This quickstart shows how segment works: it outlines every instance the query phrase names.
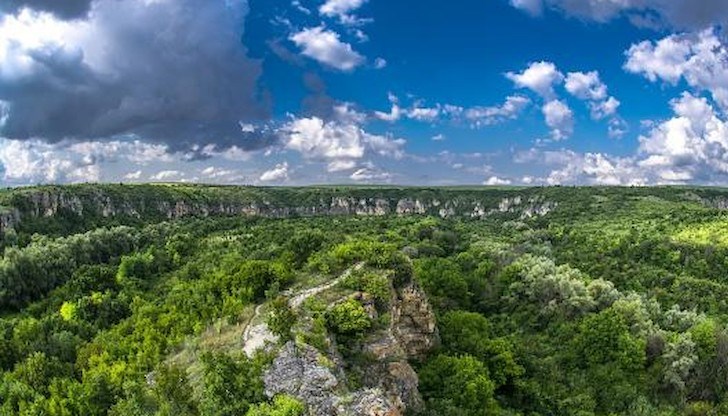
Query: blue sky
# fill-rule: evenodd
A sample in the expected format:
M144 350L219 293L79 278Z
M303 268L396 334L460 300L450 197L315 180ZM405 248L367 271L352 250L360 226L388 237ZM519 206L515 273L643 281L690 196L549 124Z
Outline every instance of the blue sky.
M35 1L15 0L0 10L0 183L9 186L39 183L146 181L290 185L337 183L544 185L567 184L725 184L728 176L728 52L722 27L728 20L728 3L720 0L477 0L443 1L323 0L77 0L40 6Z

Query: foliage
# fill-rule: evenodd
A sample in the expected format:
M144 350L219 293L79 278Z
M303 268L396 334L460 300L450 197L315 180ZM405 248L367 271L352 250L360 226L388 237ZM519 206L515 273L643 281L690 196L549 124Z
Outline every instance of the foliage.
M256 304L268 301L267 325L285 341L298 319L296 338L326 352L333 344L362 339L374 327L367 310L356 299L340 300L347 292L339 286L308 300L300 310L291 310L284 294L327 281L358 264L362 265L341 283L345 289L370 293L383 317L388 302L401 296L403 287L414 282L425 290L436 314L442 346L416 364L427 415L728 415L728 250L725 237L727 190L708 188L532 188L528 189L323 187L274 189L245 187L80 185L65 187L35 187L0 191L0 202L5 213L19 212L21 220L3 232L0 265L0 415L301 415L303 404L288 396L265 397L261 375L271 360L263 355L248 359L238 351L214 351L216 321L243 328ZM424 201L426 215L345 216L280 218L279 214L310 206L324 211L340 196L346 201L376 198L395 208L400 200ZM507 197L509 207L519 197L522 209L552 201L549 215L528 217L521 208L499 210ZM277 218L256 218L230 215L238 208L268 210ZM173 359L188 345L201 359L191 363ZM349 345L346 368L358 366L356 345ZM47 216L43 201L58 201L57 210ZM455 213L447 219L438 217L444 203ZM476 203L487 213L481 217L472 211ZM196 344L203 333L214 342Z
M349 299L332 307L326 314L326 319L328 327L335 333L348 336L354 336L361 335L372 326L372 322L367 312L361 304L356 299Z
M270 304L270 310L267 315L266 322L271 332L279 337L282 342L286 342L292 338L291 330L295 324L297 318L294 310L289 306L287 297L277 296Z
M456 357L444 355L439 355L428 363L420 372L420 388L424 397L428 400L430 414L457 414L468 416L497 414L499 407L494 397L495 384L490 379L486 366L474 357L467 355Z
M287 395L280 395L275 397L272 404L266 403L261 403L250 408L246 414L246 416L300 416L304 415L305 407L301 402Z

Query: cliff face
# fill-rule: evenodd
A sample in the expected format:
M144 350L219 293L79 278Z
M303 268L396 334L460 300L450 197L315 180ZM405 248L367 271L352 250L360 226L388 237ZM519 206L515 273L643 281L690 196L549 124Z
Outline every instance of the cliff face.
M538 195L495 197L492 192L448 192L443 195L407 189L399 190L359 189L354 192L343 190L313 190L309 193L261 189L240 188L240 194L225 188L223 193L216 188L200 187L200 191L186 192L176 192L160 187L148 186L140 191L131 186L112 188L85 188L84 192L60 187L25 190L13 196L0 214L0 232L26 224L39 219L50 220L61 217L140 220L171 220L190 217L227 216L255 216L277 218L300 216L354 215L367 216L402 215L430 215L444 218L461 217L480 219L498 214L510 214L522 218L546 215L559 205Z
M398 287L390 285L390 298L387 309L378 311L371 296L364 292L356 292L340 300L355 299L363 305L372 319L376 319L379 313L387 313L391 318L388 326L369 334L353 348L363 357L367 357L365 363L354 365L343 358L336 340L332 337L327 338L328 350L321 351L302 342L290 341L277 351L275 360L265 375L264 380L267 396L272 397L278 394L288 394L304 402L310 415L398 416L424 409L424 404L418 389L419 379L409 360L423 360L428 353L439 345L440 340L433 311L425 294L413 280ZM353 370L358 376L359 382L353 387L346 374Z

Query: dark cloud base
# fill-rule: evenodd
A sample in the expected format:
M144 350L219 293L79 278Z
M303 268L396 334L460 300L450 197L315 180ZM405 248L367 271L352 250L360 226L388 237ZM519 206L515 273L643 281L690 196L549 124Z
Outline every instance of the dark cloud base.
M26 7L35 10L48 12L54 14L59 18L67 20L81 18L85 17L89 11L93 0L4 0L0 8L6 12L15 13L21 9Z

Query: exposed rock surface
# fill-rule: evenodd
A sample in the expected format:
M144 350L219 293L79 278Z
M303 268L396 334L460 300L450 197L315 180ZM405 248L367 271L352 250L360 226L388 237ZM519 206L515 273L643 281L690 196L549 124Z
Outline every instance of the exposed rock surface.
M264 378L266 393L270 397L284 393L296 397L307 405L310 415L398 416L409 412L423 409L423 401L418 389L418 377L408 360L419 359L440 343L434 314L424 293L412 280L399 288L391 287L392 294L388 311L391 317L389 326L367 336L360 346L363 356L369 357L367 363L360 366L362 387L352 391L348 385L343 362L336 349L336 343L331 341L332 349L325 354L306 344L289 342L281 349ZM369 294L358 292L348 297L360 300L365 306L369 305ZM376 318L376 310L372 312Z
M311 415L336 415L340 414L337 409L341 406L341 399L337 393L340 384L337 378L330 369L321 364L322 359L318 351L313 347L306 345L299 347L292 340L284 346L271 367L264 376L265 390L266 395L272 397L278 394L287 394L297 398L306 404Z
M396 290L396 296L392 308L392 330L394 336L404 349L407 357L420 359L429 351L438 345L440 340L436 325L434 313L423 291L413 281Z
M19 191L6 199L4 209L0 214L0 232L10 228L15 228L24 220L73 215L80 217L122 218L147 220L177 219L192 216L202 217L213 216L259 216L277 218L297 216L344 215L375 216L390 215L431 215L446 218L459 216L475 218L483 218L497 214L514 214L524 218L547 214L558 205L539 196L518 196L499 198L488 192L444 193L447 199L407 190L360 190L353 195L348 190L323 192L318 198L304 197L298 200L294 194L288 200L273 190L239 188L250 192L235 193L234 188L218 190L211 188L203 195L172 191L161 186L117 187L104 186L96 188L88 187L82 191L57 187L41 188Z

